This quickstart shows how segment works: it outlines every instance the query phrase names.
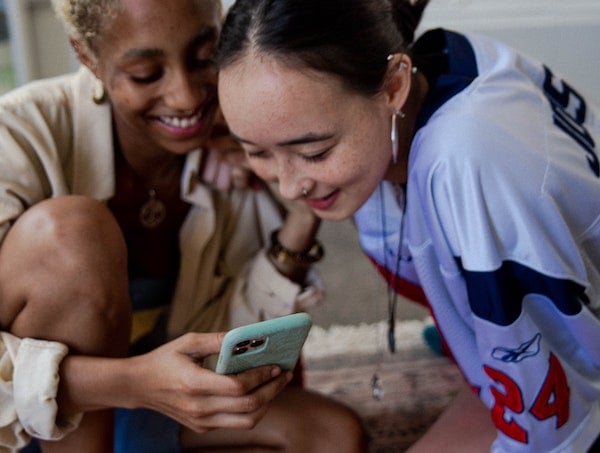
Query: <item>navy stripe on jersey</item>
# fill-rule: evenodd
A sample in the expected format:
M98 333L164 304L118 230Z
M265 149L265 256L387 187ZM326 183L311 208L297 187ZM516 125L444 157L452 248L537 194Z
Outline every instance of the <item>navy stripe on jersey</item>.
M457 33L441 29L435 29L425 33L414 43L411 50L414 63L427 79L430 87L431 87L417 121L417 128L423 126L438 108L454 96L466 88L479 74L473 49L466 37Z
M499 269L487 272L465 270L459 258L456 258L466 282L470 307L477 316L495 324L504 326L512 324L519 316L522 310L523 298L529 294L539 294L549 298L564 315L575 315L581 311L583 303L587 303L588 299L582 286L571 281L549 277L523 265L512 261L504 261Z

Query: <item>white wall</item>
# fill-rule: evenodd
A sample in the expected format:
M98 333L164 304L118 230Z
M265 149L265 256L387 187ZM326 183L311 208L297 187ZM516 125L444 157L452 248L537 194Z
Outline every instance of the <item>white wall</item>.
M12 58L15 69L15 80L18 85L34 79L56 75L71 71L77 67L77 62L72 52L62 25L54 15L51 5L50 0L4 0L9 28Z
M600 0L431 0L423 19L421 29L442 26L460 31L478 31L497 37L541 60L563 75L588 98L600 106L600 89L597 85L600 78ZM13 18L11 25L13 52L17 65L17 82L22 83L28 80L63 73L77 67L62 27L52 13L50 0L4 0L9 14ZM234 0L223 0L224 7L228 7Z
M555 72L563 75L568 81L591 101L600 106L600 32L600 1L596 0L431 0L421 23L420 31L439 26L460 31L469 31L480 32L500 39L550 66Z

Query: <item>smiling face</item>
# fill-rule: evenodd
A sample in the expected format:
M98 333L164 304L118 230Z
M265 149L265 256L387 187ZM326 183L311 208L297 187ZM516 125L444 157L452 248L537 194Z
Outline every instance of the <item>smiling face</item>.
M384 95L368 97L351 92L343 87L333 76L299 70L276 63L269 56L249 54L220 71L219 88L220 104L231 131L244 148L254 171L265 180L278 183L281 196L291 200L301 198L303 189L308 191L306 202L320 218L339 220L350 217L369 197L383 178L391 160L390 123L391 109Z
M120 143L124 151L153 153L165 151L182 155L202 145L208 134L216 108L216 86L217 76L213 58L218 37L221 15L219 0L122 0L124 10L115 17L100 34L96 41L96 52L85 62L104 84L113 109L115 123Z

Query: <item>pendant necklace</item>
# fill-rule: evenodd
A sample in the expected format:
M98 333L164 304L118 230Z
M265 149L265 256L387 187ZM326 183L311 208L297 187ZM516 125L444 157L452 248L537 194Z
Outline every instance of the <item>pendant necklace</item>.
M385 208L385 191L382 182L379 186L379 194L382 234L383 264L389 275L387 289L387 305L388 313L387 342L390 353L394 354L396 350L395 335L396 311L398 298L397 285L401 262L401 256L404 234L404 226L406 210L406 196L404 187L398 184L392 184L393 189L395 190L396 198L400 207L402 216L400 221L399 236L393 269L388 264L388 248ZM372 395L374 399L381 400L384 395L383 383L380 376L379 372L381 365L381 360L377 365L376 369L371 380Z
M142 226L148 229L153 229L159 226L164 220L167 214L166 206L163 201L158 198L157 195L156 189L152 188L148 190L148 199L141 207L139 211L139 219Z
M140 207L138 213L138 218L141 226L147 229L153 229L159 226L165 219L167 215L167 211L166 204L158 197L157 190L153 187L148 189L142 179L127 160L121 151L119 146L115 143L115 154L123 169L129 174L133 185L130 190L134 188L136 184L142 187L147 194L147 198Z

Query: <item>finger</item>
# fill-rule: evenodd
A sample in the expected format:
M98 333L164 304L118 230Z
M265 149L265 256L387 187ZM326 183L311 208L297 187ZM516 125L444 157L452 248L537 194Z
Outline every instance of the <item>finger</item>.
M237 393L234 395L240 395L255 391L268 392L270 388L273 396L286 385L293 376L292 372L283 372L278 366L264 366L248 370L234 376L236 381L240 387L239 391L243 393ZM267 386L266 391L262 388Z
M242 148L236 144L236 146L232 146L226 156L227 161L234 166L246 169L250 171L251 168L248 160Z
M233 183L232 180L232 172L233 168L230 164L226 162L222 162L218 169L217 173L214 180L213 184L217 189L222 190L227 190L231 188Z
M231 177L232 183L234 188L239 189L244 189L249 187L250 175L249 171L243 169L238 167L233 167L231 173Z
M213 396L189 400L185 410L179 412L179 416L187 420L186 424L192 424L196 426L214 427L233 426L222 421L228 419L230 424L233 419L242 420L254 419L256 421L264 412L268 407L269 403L276 397L291 379L291 373L286 373L281 375L247 395L231 397L223 396ZM220 423L213 423L217 419L221 419ZM239 417L231 417L236 414Z
M201 359L219 352L225 332L219 332L215 333L188 333L173 341L177 344L177 352L199 359Z
M190 425L186 425L196 432L204 432L216 429L236 429L249 430L254 428L266 414L269 408L269 405L264 405L259 409L251 413L218 413L203 419L189 421Z
M206 151L203 166L201 169L201 177L204 182L210 185L213 183L218 172L219 162L219 158L214 155L216 154L212 151Z

